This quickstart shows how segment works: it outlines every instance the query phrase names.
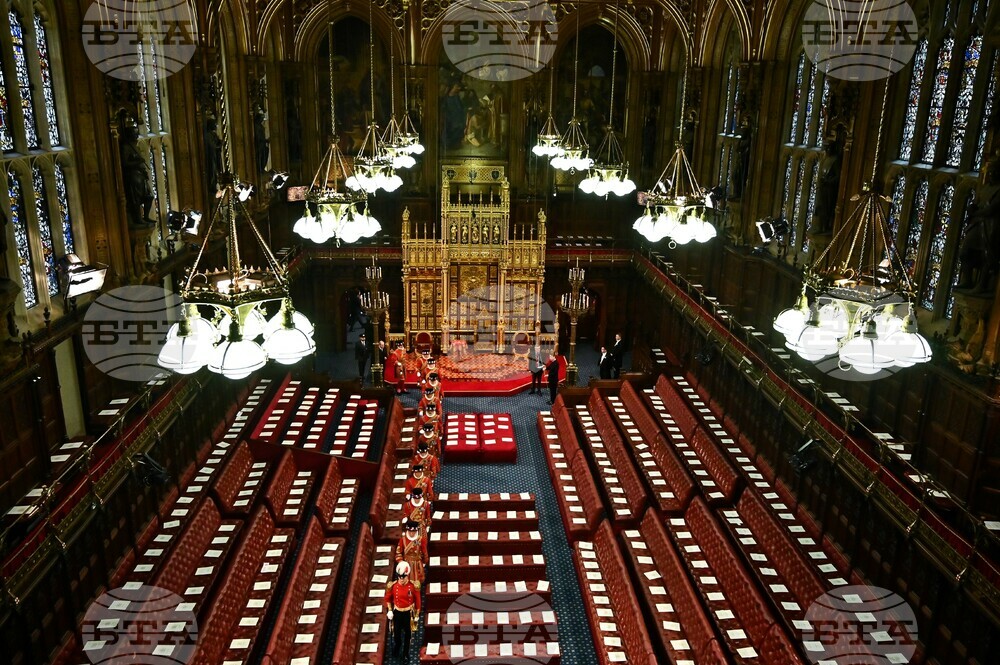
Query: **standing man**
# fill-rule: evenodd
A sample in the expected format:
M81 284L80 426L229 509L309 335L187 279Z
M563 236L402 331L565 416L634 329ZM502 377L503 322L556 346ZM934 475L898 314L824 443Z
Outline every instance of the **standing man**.
M559 379L559 365L558 360L555 354L551 354L545 369L548 373L548 384L550 396L549 405L554 404L558 389Z
M409 578L410 570L410 564L405 561L400 561L396 567L396 579L389 584L386 590L385 601L387 608L387 617L390 623L390 630L393 640L393 655L408 660L411 634L415 627L420 615L420 594L418 589Z
M412 520L406 520L405 531L397 544L395 559L399 562L404 561L409 564L412 575L412 580L418 591L422 587L425 577L425 567L428 561L427 541L420 534L420 524Z
M624 344L620 333L616 333L615 337L615 341L610 351L613 358L613 378L618 379L620 375L623 364Z
M610 379L612 375L612 371L614 363L614 357L610 355L606 347L602 345L601 350L601 355L599 363L599 375L601 379Z
M355 347L355 358L357 362L359 377L363 386L369 354L369 350L366 343L365 334L362 332L359 337Z
M545 367L541 357L540 347L536 345L533 351L529 356L529 371L531 374L531 389L529 394L542 394L542 377Z

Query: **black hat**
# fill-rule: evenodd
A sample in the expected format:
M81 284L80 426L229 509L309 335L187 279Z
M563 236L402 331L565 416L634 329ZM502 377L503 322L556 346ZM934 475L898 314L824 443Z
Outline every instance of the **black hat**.
M419 530L419 523L414 520L407 520L405 527L406 531L415 531Z
M411 497L422 498L423 494L423 489L419 487L415 487L412 491L411 493Z
M418 453L430 452L429 451L429 447L427 443L425 442L421 442L417 445L417 449Z
M421 473L424 469L423 464L417 464L413 466L412 471L414 472L421 471Z
M437 408L437 403L432 401L427 404L425 408L429 410L436 410Z
M425 356L430 356L431 352L430 349L425 349L420 353Z
M425 423L422 428L425 431L432 431L434 427L432 423Z
M430 372L428 376L429 381L430 380L438 380L440 375L436 372Z
M433 395L435 392L435 388L429 386L425 388L424 393L427 395Z
M359 335L359 339L365 339L365 337L366 337L364 333L362 333Z

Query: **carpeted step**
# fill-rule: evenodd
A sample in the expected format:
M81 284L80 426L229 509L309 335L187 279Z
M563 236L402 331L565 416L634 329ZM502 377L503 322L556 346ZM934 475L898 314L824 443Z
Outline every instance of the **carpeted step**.
M459 555L477 555L490 556L500 554L515 554L526 555L540 554L542 550L542 540L540 531L495 530L487 531L439 531L435 523L430 534L429 547L431 551L440 556ZM495 523L489 524L483 523L479 526L503 526Z
M561 661L560 647L558 641L553 640L548 642L484 644L465 644L443 645L437 642L428 643L421 651L420 658L421 665L453 665L457 663L474 665L527 663L545 663L549 665L559 665Z
M541 602L551 603L551 586L548 580L525 580L506 581L465 582L430 582L425 589L425 604L428 611L448 611L450 607L469 607L479 601L490 602L505 602L507 607L513 606L514 602L529 596L537 597Z
M481 644L498 644L507 642L528 643L548 642L558 639L558 630L555 612L550 609L508 611L487 604L488 610L478 610L474 608L470 611L426 612L424 630L425 639L429 642L437 642L446 645L468 643L472 641Z
M536 510L488 510L484 511L476 510L434 510L432 517L433 521L433 530L442 532L455 531L481 530L487 524L491 529L504 530L535 531L539 529L538 516Z
M503 555L498 554L485 556L473 555L460 556L456 555L445 556L435 555L430 556L430 569L428 573L429 580L444 582L452 581L465 582L502 580L507 581L527 580L532 581L546 579L545 558L543 554L509 554Z
M457 511L519 510L523 511L534 510L535 506L535 496L530 493L439 493L434 502L434 509L444 511L459 510Z

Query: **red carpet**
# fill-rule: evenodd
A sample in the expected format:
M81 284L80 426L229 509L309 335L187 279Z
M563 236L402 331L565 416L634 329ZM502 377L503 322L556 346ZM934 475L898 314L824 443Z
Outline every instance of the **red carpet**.
M527 360L516 356L503 354L471 354L456 361L448 356L440 356L437 360L437 370L442 379L445 395L488 396L501 396L517 394L530 386L531 376L527 369ZM408 388L417 385L415 372L419 362L415 355L407 355L406 360ZM566 359L562 356L557 356L560 367L560 383L566 380ZM387 385L394 383L392 369L386 369L385 381ZM548 379L543 375L543 383ZM547 390L547 383L542 387Z
M516 461L517 453L512 421L509 414L452 414L446 414L446 421L444 443L444 460L449 463L454 462L512 463Z

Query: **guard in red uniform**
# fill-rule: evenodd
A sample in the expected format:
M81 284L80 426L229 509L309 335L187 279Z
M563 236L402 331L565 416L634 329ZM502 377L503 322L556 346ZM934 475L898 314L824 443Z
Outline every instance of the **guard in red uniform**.
M420 526L420 535L426 540L431 524L431 519L430 506L428 502L424 497L424 493L422 487L415 487L412 492L407 498L404 508L404 515L406 519L417 522Z
M421 355L416 373L416 375L418 386L422 385L430 371L429 368L429 363L431 359L430 350L424 350Z
M429 501L434 501L433 482L425 472L423 465L417 462L411 469L411 475L407 480L404 487L404 495L407 497L411 496L415 488L421 488L423 492L423 496Z
M440 471L440 462L438 458L431 454L429 447L424 441L417 444L417 453L414 459L414 464L421 464L424 470L424 474L428 477L432 485Z
M411 520L406 523L405 531L398 542L394 559L398 562L404 561L410 565L411 579L418 590L422 587L425 577L425 566L429 559L426 539L421 537L419 523Z
M422 430L426 424L431 424L439 438L441 434L443 425L437 402L429 402L424 409L418 409L418 430Z
M443 387L441 382L439 372L432 370L428 375L428 380L425 387L425 394L426 392L426 387L433 389L435 397L439 404L443 398Z
M423 390L423 394L418 405L418 410L424 410L427 405L432 402L436 404L439 413L441 413L441 406L435 388L429 385L427 385Z
M421 428L418 437L417 445L426 444L430 451L430 454L440 459L441 457L441 439L432 424L428 423Z
M404 394L406 391L406 353L403 341L401 341L398 342L394 351L392 360L393 368L393 377L395 381L397 394Z
M410 579L410 565L404 561L400 561L396 567L396 577L386 588L385 601L393 645L393 656L398 657L402 656L404 661L408 661L411 634L416 628L420 615L421 601L419 589Z

